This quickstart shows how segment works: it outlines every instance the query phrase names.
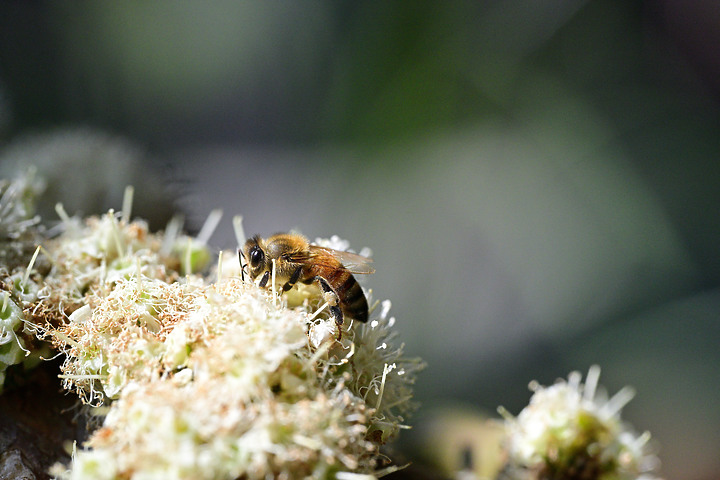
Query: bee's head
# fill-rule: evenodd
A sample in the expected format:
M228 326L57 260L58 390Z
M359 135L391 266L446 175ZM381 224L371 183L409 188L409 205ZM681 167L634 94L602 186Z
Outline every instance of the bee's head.
M243 248L243 255L247 264L249 275L253 280L267 270L267 264L268 260L264 248L264 241L258 236L254 236L246 242Z

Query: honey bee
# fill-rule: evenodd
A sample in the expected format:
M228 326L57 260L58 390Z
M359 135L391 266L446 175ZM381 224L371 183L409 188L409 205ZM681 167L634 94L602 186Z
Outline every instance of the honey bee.
M371 274L375 270L367 264L373 260L356 254L309 244L306 238L298 234L284 234L280 233L265 239L255 236L246 242L239 256L246 258L249 275L253 281L260 276L259 286L265 288L270 279L274 260L276 282L283 283L282 292L287 292L298 282L305 284L317 283L329 305L341 336L345 315L362 322L368 321L368 304L364 292L352 274Z

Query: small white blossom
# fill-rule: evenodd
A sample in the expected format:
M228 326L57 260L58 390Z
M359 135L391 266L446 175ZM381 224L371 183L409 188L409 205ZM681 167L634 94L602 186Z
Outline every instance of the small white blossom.
M620 418L620 411L631 399L634 393L628 386L608 400L605 395L596 393L600 368L594 365L590 370L585 384L581 384L581 376L579 372L570 373L567 381L559 381L550 387L543 387L534 382L530 385L534 392L529 405L514 418L505 412L508 439L509 463L508 472L516 472L518 477L525 478L552 479L573 478L608 480L635 480L641 478L650 479L653 471L657 466L657 458L648 451L649 432L638 437Z
M317 237L313 243L314 244L322 247L329 248L340 251L349 251L350 247L349 241L343 239L336 235L333 235L329 238L323 238Z

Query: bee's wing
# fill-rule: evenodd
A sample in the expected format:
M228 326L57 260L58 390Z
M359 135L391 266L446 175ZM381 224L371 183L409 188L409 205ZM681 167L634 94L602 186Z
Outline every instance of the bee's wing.
M354 274L371 274L375 272L375 269L369 265L372 261L372 259L350 252L341 251L315 245L310 245L310 254L315 261L321 261L321 256L329 255L333 257L341 263L345 269Z

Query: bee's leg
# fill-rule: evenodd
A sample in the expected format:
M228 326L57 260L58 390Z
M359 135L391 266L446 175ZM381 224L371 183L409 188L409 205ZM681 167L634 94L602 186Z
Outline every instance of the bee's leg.
M300 276L302 270L302 266L299 266L293 273L289 279L284 285L282 289L283 292L286 292L292 288L297 282Z
M324 297L329 304L330 311L336 322L339 333L338 338L339 341L342 337L342 326L344 322L344 318L343 313L338 304L338 298L336 293L330 286L324 278L318 276L316 279L321 288Z
M238 249L239 259L240 264L241 268L241 278L244 283L245 280L245 276L244 278L245 272L245 264L243 264L244 255L241 249Z

